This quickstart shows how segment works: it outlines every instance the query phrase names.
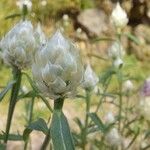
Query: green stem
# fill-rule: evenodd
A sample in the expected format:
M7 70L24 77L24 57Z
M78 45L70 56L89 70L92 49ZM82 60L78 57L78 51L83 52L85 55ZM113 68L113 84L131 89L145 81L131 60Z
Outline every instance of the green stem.
M47 147L49 143L50 139L50 129L49 127L49 132L48 133L45 137L44 141L40 149L41 150L46 150Z
M62 110L62 109L64 102L64 98L59 98L55 100L54 101L54 109L53 113L54 111L58 111ZM49 126L49 131L45 138L43 143L41 147L41 150L46 150L47 147L49 143L50 139L50 128Z
M88 115L90 111L90 105L91 91L87 90L86 91L86 115L85 122L85 126L83 130L82 139L82 146L83 150L87 149L86 148L87 134L88 125L89 119L89 115Z
M28 125L31 123L33 115L33 110L35 97L32 97L32 100L30 102L30 106L28 118ZM24 147L24 150L27 150L27 148L29 140L26 140Z
M118 128L120 132L121 128L121 124L122 112L122 104L123 106L122 99L122 81L119 81L119 123ZM121 74L121 76L122 76L122 75ZM121 78L121 80L122 80L122 79Z
M17 68L13 68L13 77L16 82L14 84L12 88L10 100L8 112L7 122L6 127L6 131L4 141L4 143L7 143L9 135L10 128L13 115L15 109L16 101L17 103L17 98L19 91L21 83L21 70L20 70Z

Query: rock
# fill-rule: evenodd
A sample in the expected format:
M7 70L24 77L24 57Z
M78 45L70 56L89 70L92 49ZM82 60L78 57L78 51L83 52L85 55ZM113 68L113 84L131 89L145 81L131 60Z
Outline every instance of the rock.
M140 40L140 44L139 42L140 45L137 45L132 42L132 45L134 52L139 59L144 60L144 59L146 60L150 60L150 38L149 40L150 34L150 30L149 26L145 25L141 25L143 24L139 25L134 29L134 33L136 37Z
M109 24L109 20L107 16L104 12L104 11L96 9L87 9L85 10L78 15L77 19L78 23L82 26L83 29L85 29L89 36L98 36L100 35L106 31L107 31Z

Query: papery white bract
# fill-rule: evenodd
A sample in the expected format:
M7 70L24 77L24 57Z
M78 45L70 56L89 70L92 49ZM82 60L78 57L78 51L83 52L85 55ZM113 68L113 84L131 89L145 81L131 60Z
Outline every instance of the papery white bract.
M36 44L35 39L33 35L33 29L32 25L30 21L22 21L18 23L6 34L6 36L1 40L0 47L3 52L3 58L5 62L11 66L14 66L20 68L18 69L23 69L30 66L32 59L32 55L35 50Z
M119 3L118 2L115 8L112 12L111 16L111 20L113 23L117 28L121 28L121 29L125 27L126 26L128 22L128 18L126 13L121 7Z
M36 48L38 49L42 46L44 46L45 45L47 40L45 35L41 28L41 26L39 22L36 29L35 28L34 36L38 47Z
M19 10L23 10L24 5L26 5L27 9L30 10L32 9L32 4L31 0L19 0L16 2L17 6L21 9Z
M116 128L112 128L106 135L106 137L105 135L106 140L110 146L120 146L122 143L122 138L117 129Z
M73 96L76 94L76 90L80 83L82 79L83 73L83 69L82 65L78 51L73 43L64 37L59 30L47 41L46 45L36 52L33 65L32 66L32 71L34 79L40 91L47 96L53 99L56 99L60 97L66 97Z
M98 83L99 79L95 73L92 69L90 65L91 64L88 64L85 71L82 84L82 87L86 89L93 89L96 85Z

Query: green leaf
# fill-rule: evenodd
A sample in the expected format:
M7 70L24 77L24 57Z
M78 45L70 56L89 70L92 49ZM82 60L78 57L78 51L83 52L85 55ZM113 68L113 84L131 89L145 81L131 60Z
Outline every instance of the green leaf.
M73 141L69 126L67 120L62 111L58 111L56 109L53 114L53 116L51 126L51 131L50 129L53 144L54 146L54 150L75 150Z
M15 141L22 141L23 139L23 137L21 135L17 134L18 135L14 134L10 134L9 133L8 140ZM0 140L6 139L5 138L5 132L2 136L2 134L0 134Z
M13 85L16 81L11 81L3 90L2 92L1 90L0 97L0 103L2 101L4 97L7 93L12 87Z
M103 85L107 84L107 82L112 76L112 75L116 73L116 72L113 67L109 67L105 72L101 73L100 77L99 78L100 83L104 84Z
M128 34L124 34L128 37L128 39L134 42L135 44L140 45L140 40L136 37L133 35L129 33L126 33Z
M0 150L6 150L6 145L0 143Z
M28 138L30 133L34 130L40 131L44 133L45 134L47 134L49 129L48 128L46 122L41 118L39 118L39 119L35 121L28 125L24 131L23 136L24 141L26 141Z
M16 17L20 17L22 15L20 14L16 14L18 13L14 14L4 17L6 18L4 19L12 19Z
M106 129L105 125L103 123L99 117L98 117L96 113L90 113L89 115L92 120L95 124L96 125L98 126L99 130L103 133L105 133Z

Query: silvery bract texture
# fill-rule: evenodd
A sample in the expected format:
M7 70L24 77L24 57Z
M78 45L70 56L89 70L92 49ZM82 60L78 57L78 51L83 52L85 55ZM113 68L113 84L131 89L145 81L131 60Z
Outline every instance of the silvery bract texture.
M108 142L110 146L120 146L122 144L122 140L121 136L116 128L112 128L106 135L106 137L105 137L107 142Z
M47 42L46 45L36 52L33 65L32 66L32 71L34 79L39 89L44 95L49 97L53 99L56 99L60 97L68 97L73 96L76 94L76 90L80 83L82 79L83 73L83 69L82 65L78 51L73 43L64 37L60 32L61 31L57 31Z
M31 0L18 0L16 3L20 10L23 10L23 6L26 5L27 9L30 10L31 10L32 6L32 4Z
M27 21L22 21L18 23L17 23L6 35L1 41L0 46L3 52L3 58L5 62L11 66L14 66L20 68L18 69L23 69L27 67L31 64L32 59L32 55L35 50L36 44L35 39L33 35L33 28L31 22Z
M37 28L35 30L34 35L37 45L37 49L40 49L42 45L43 47L45 45L47 40L45 35L41 28L40 22L39 24L38 22Z
M125 54L125 52L122 46L122 45L117 42L114 42L108 50L108 54L109 58L114 59L118 58L119 57L123 57Z
M90 65L91 64L88 64L85 71L82 84L82 87L86 89L93 89L96 85L98 83L99 79L95 73L92 69Z
M126 13L121 7L119 3L118 2L114 10L112 11L111 18L112 23L118 28L123 28L127 25L128 21L128 18Z

